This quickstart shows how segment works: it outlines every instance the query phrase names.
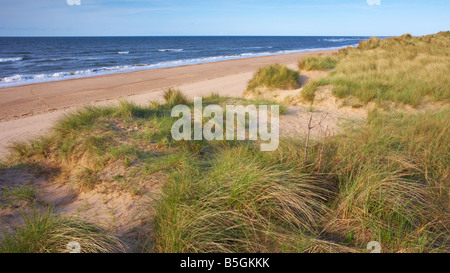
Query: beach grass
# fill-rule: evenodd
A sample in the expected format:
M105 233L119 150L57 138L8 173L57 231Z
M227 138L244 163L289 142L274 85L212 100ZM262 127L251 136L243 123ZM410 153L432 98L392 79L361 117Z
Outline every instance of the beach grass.
M353 96L359 99L364 105L370 102L374 102L381 106L386 103L403 104L416 107L427 101L443 101L448 102L450 98L450 81L448 75L450 71L450 51L448 46L450 42L450 32L441 32L441 33L420 37L414 37L407 35L385 39L371 38L370 40L361 42L357 48L349 48L341 50L333 59L337 60L336 66L329 76L319 80L309 82L304 88L305 92L300 94L306 100L313 101L315 91L319 86L332 85L332 94L340 98ZM319 58L325 57L310 57L310 59Z
M264 159L264 155L245 145L232 145L219 148L214 154L214 159L203 163L204 158L190 164L186 164L171 175L169 181L165 184L161 198L156 203L156 214L155 223L157 247L159 252L265 252L280 251L282 247L281 242L294 240L293 234L313 235L318 233L317 226L327 209L326 204L329 194L327 187L328 182L306 174L298 173L280 164L273 164ZM288 247L294 249L292 245Z
M0 200L5 199L12 199L28 201L32 201L36 196L37 192L35 188L31 186L22 186L20 187L12 188L8 188L4 189L2 193L0 193Z
M213 159L204 162L201 158L173 173L164 188L162 197L157 201L155 222L157 233L156 238L158 251L165 252L284 252L361 251L369 241L379 241L383 247L383 252L445 252L449 233L446 207L449 201L448 190L449 166L449 124L445 118L449 113L448 109L437 112L405 115L372 113L366 127L323 141L319 141L310 150L307 159L304 153L304 142L300 140L284 140L276 152L262 153L248 146L225 146L218 150Z
M72 242L77 242L80 247L79 251L82 253L95 253L124 252L125 248L121 242L113 236L107 235L104 230L94 225L72 217L66 217L55 215L52 207L44 208L40 208L34 207L31 212L22 212L21 216L23 223L11 225L8 231L4 229L3 236L0 236L0 253L68 253L74 249L68 248L68 244Z
M24 145L30 150L17 149L15 161L40 161L49 160L60 163L63 169L84 164L92 168L82 176L73 175L81 185L88 184L93 188L106 167L113 162L121 162L127 171L118 180L126 180L135 190L158 174L163 174L166 179L160 194L149 207L155 231L155 245L152 251L170 252L361 252L369 241L377 241L382 244L384 252L445 252L448 222L446 210L449 200L447 188L449 177L449 135L448 109L418 114L390 114L372 111L366 125L337 136L312 143L305 158L304 138L282 140L276 152L260 152L258 148L248 143L236 141L224 142L188 141L172 142L169 137L172 120L168 119L168 109L161 105L156 108L138 106L124 102L118 106L100 109L88 108L60 122L51 141L45 140L46 145ZM122 134L140 123L145 125L126 134L126 139L134 139L134 144L119 143L114 133L118 126L128 125ZM227 103L227 99L214 95L204 101ZM86 142L89 133L109 141ZM155 143L151 151L140 145L140 141ZM101 124L106 118L114 118L114 123ZM118 188L111 180L107 187ZM111 134L107 138L100 133ZM84 135L78 138L70 135Z
M269 90L280 89L296 89L298 86L299 76L299 72L288 68L287 66L283 65L275 64L277 65L271 65L260 68L249 82L247 87L247 91L253 91L259 88L265 88Z
M188 100L183 93L179 90L171 88L170 88L165 91L164 92L163 97L165 101L165 103L168 107L172 107L178 105L186 105L188 102Z
M450 140L446 136L450 131L450 125L446 118L450 113L448 109L418 114L389 114L371 113L366 127L331 140L329 148L331 152L321 164L321 172L335 173L339 182L339 193L331 208L332 213L326 229L331 232L354 234L361 241L374 240L380 242L387 252L411 252L444 251L448 237L448 213L445 208L449 203L449 196L445 188L449 186L450 165L449 150Z
M78 111L68 114L56 123L51 133L38 139L32 140L27 143L17 143L11 147L11 156L9 160L11 164L23 162L47 162L43 165L57 165L59 170L71 184L80 190L91 190L97 185L103 182L102 176L111 164L119 164L130 170L133 175L139 177L139 183L116 183L119 181L108 181L122 190L125 184L127 190L135 191L144 186L147 171L154 168L147 165L155 163L155 157L162 163L169 155L175 163L186 159L186 153L197 153L206 141L174 141L171 136L171 128L176 119L171 116L172 104L184 103L193 109L193 102L187 100L179 90L169 89L164 93L165 103L153 102L147 106L141 106L124 101L115 106L99 107L86 107ZM228 104L255 105L272 105L277 103L266 100L249 100L224 97L214 94L203 98L204 105L217 104L224 106ZM281 115L287 111L287 107L281 104L280 109Z
M316 56L308 56L303 58L298 64L298 68L301 70L311 71L312 70L329 70L335 68L337 61L335 57L333 56L318 55Z

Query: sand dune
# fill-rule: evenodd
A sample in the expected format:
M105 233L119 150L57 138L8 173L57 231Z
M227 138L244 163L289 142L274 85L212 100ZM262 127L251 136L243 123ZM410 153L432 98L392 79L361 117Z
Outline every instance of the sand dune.
M0 89L0 158L5 158L8 146L15 141L23 141L44 134L61 115L85 105L102 105L116 103L118 99L125 99L140 104L145 104L153 100L160 100L164 89L171 87L175 87L181 90L189 97L209 95L213 92L223 95L241 97L248 82L257 68L267 65L276 63L285 64L291 67L295 67L298 60L305 56L318 53L331 54L336 50L312 52L260 57L178 67L103 76L29 85Z

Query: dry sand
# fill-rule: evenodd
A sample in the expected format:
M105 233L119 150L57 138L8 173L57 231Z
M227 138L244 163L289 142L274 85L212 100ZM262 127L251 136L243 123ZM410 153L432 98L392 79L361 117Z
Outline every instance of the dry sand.
M229 96L241 97L248 82L257 68L271 64L280 63L295 68L298 61L305 56L318 53L331 54L336 50L312 52L251 58L161 69L143 71L45 83L0 89L0 160L5 158L8 152L7 148L15 141L23 141L43 134L49 130L57 119L67 112L75 110L84 105L103 105L117 102L117 99L125 99L140 104L145 104L153 100L160 100L164 89L171 87L179 88L189 97L208 95L213 92Z

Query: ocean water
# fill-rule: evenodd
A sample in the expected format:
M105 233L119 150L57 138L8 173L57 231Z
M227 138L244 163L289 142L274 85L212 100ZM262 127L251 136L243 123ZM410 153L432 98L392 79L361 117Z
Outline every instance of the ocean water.
M342 48L349 46L356 46L359 41L368 39L369 37L228 37L205 37L200 37L36 37L0 37L0 88L44 82L110 74L194 64L253 57Z

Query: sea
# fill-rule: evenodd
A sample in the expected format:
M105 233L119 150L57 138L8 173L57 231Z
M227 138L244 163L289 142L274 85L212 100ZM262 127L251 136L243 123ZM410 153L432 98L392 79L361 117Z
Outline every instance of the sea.
M254 57L343 48L350 46L357 46L359 42L371 38L356 36L351 37L333 36L307 37L303 36L299 37L285 36L279 37L233 36L165 37L156 37L0 37L0 88L54 81L136 71L222 61L227 60L249 58Z

